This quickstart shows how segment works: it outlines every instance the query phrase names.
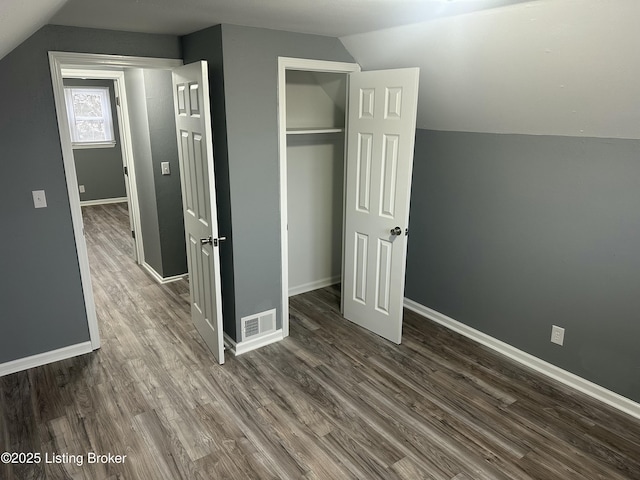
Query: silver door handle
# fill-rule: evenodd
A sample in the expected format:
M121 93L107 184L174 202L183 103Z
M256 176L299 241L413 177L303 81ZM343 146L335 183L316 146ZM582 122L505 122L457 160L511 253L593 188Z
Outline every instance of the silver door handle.
M398 226L390 230L391 235L398 236L402 234L402 229Z
M207 238L201 238L200 241L201 245L212 244L213 244L213 241L212 236L208 236Z
M226 240L226 237L219 237L213 240L213 244L216 248L219 244L219 242Z

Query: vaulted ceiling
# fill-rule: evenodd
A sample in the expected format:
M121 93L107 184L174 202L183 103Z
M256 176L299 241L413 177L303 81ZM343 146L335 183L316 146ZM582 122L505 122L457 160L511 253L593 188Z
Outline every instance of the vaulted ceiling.
M41 27L49 22L54 13L62 7L67 0L0 0L0 59L2 58Z
M0 59L46 23L117 30L182 35L217 24L226 23L332 36L336 37L424 21L522 2L528 0L319 0L315 1L285 0L191 0L187 2L171 0L0 0Z
M324 35L338 37L350 34L368 32L385 28L430 20L444 16L455 15L522 2L527 0L298 0L194 0L187 1L163 0L68 0L67 4L53 17L51 23L69 25L155 33L186 34L215 24L226 23Z
M421 68L418 126L427 129L482 132L640 139L640 94L638 90L640 37L637 24L640 17L640 2L636 0L540 0L491 10L373 32L341 37L342 43L365 70L416 66Z
M221 22L341 37L344 45L365 70L413 66L421 67L418 127L442 130L630 138L640 138L640 96L637 92L636 79L640 77L640 64L637 60L640 43L637 21L640 16L640 2L635 0L437 0L190 0L0 0L0 59L45 23L156 33L186 34Z

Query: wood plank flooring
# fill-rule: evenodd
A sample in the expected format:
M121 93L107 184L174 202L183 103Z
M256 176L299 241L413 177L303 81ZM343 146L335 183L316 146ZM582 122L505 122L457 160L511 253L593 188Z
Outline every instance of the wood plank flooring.
M640 422L524 368L407 310L402 346L394 345L339 318L339 292L334 286L291 298L291 336L281 342L236 358L228 354L225 366L217 366L189 320L188 285L183 281L160 286L132 261L127 212L123 205L85 207L86 232L103 345L99 352L0 378L0 451L83 455L84 464L0 464L0 480L54 479L441 479L445 480L505 479L640 479ZM127 455L123 464L86 464L87 452Z

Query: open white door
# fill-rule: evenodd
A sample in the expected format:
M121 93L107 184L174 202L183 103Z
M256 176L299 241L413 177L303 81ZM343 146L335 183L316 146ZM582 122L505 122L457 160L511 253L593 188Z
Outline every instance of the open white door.
M202 61L174 69L173 74L174 101L180 165L183 206L187 247L187 257L191 299L191 310L193 322L209 348L220 364L224 363L220 269L218 246L219 245L213 159L213 147L211 135L211 125L207 63Z
M412 168L414 150L419 68L350 73L345 206L344 262L342 301L344 318L396 343L401 342L409 208Z

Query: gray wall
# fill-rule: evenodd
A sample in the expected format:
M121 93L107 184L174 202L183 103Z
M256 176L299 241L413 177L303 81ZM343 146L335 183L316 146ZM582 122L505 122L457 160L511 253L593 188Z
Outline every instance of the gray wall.
M125 78L132 144L138 203L140 215L140 224L144 253L144 262L154 269L158 274L162 275L162 260L158 213L157 208L149 125L146 94L143 69L130 69L125 71Z
M352 58L336 38L230 25L223 25L218 28L221 34L224 86L224 106L226 114L226 132L215 129L215 140L226 134L228 166L229 197L228 202L231 209L235 302L235 330L224 330L233 338L239 341L240 321L242 317L274 308L278 311L277 328L282 326L280 219L280 199L277 115L277 57L282 56L352 62ZM197 55L190 54L185 42L185 60L197 60ZM215 102L221 99L213 97L214 110Z
M640 401L640 322L638 315L640 311L640 256L637 249L640 244L640 140L631 140L444 132L417 130L414 168L406 288L407 297L531 354L636 401ZM564 347L550 343L551 324L566 328Z
M219 251L221 267L223 326L224 332L236 339L236 313L235 298L232 224L231 217L229 166L227 144L226 110L225 106L222 43L222 26L219 25L182 37L183 56L185 64L201 60L206 60L208 64L210 95L214 150L214 165L219 235L227 237L227 241L220 243Z
M131 125L132 141L145 261L150 266L163 278L187 273L185 237L178 156L172 93L171 72L167 70L132 69L125 72L125 79ZM161 175L161 162L169 162L171 175Z
M171 71L145 69L143 73L144 77L147 106L153 175L154 180L162 263L162 276L169 277L187 273L186 248L179 162L174 112ZM161 162L169 162L171 175L162 175Z
M158 57L181 58L179 39L173 36L129 33L55 26L45 26L0 61L0 144L2 148L3 173L0 177L0 218L3 224L0 239L0 269L2 276L0 295L0 362L5 362L87 341L89 336L74 239L47 53L51 50ZM31 190L45 189L49 208L34 210Z
M280 199L277 96L277 56L284 56L350 62L354 61L337 38L227 25L222 25L228 151L234 240L234 255L237 327L239 332L241 317L276 308L278 313L276 326L281 329L282 323L280 209Z
M78 185L85 185L85 192L79 194L81 201L87 201L126 197L126 190L124 181L123 164L116 105L114 84L113 80L75 79L64 79L64 86L96 86L109 88L115 143L114 148L89 148L73 149Z

